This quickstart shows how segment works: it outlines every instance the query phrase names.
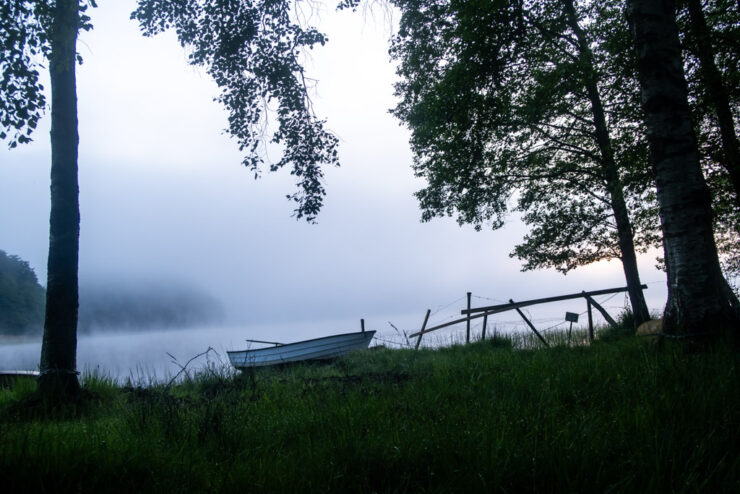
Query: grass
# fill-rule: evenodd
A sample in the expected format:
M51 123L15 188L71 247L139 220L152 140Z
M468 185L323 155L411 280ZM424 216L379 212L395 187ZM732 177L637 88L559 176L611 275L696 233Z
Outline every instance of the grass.
M433 350L379 350L354 354L332 363L262 369L236 376L228 370L213 369L173 386L121 387L103 376L85 375L86 405L74 413L51 417L25 414L23 404L33 392L32 384L0 392L0 469L6 491L145 492L325 491L334 492L740 492L740 384L737 353L723 350L691 355L669 345L660 352L630 337L584 347L553 346L549 349L512 350L512 346L527 347L527 341L494 340Z

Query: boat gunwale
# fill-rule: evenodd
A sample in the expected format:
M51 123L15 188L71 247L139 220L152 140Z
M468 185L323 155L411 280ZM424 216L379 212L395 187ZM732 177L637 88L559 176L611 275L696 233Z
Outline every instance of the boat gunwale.
M307 343L327 339L351 335L355 335L370 334L374 335L376 332L375 330L360 332L354 332L332 335L305 340L302 340L294 342L282 344L278 346L273 346L255 349L239 350L234 350L225 352L228 354L247 353L259 352L265 350L273 350L288 347L294 345Z

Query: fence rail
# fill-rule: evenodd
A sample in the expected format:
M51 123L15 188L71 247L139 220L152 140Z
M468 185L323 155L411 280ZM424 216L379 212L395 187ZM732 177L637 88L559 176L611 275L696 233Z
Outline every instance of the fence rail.
M583 291L578 293L514 302L511 298L509 303L493 305L475 308L469 308L470 294L468 292L468 308L460 311L465 317L460 318L427 328L429 313L428 310L422 326L420 330L410 335L409 338L418 337L415 348L418 348L422 336L428 333L460 323L466 322L466 342L469 342L469 336L470 320L482 318L487 322L487 316L515 309L524 319L527 324L547 347L547 342L519 309L523 307L580 298L584 298L587 303L589 326L589 337L593 342L593 335L592 306L602 314L609 324L613 326L617 324L604 308L592 298L596 296L629 291L627 287L620 287L590 291ZM641 289L648 289L647 285L642 284Z

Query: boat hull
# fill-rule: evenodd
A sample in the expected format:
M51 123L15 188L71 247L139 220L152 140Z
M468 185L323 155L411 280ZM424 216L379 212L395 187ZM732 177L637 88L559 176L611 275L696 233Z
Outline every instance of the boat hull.
M0 388L10 388L16 382L20 380L26 380L37 379L40 373L36 371L23 371L5 370L0 372Z
M354 350L367 348L376 331L367 331L336 335L308 340L277 346L252 350L234 351L227 352L231 364L238 369L273 365L310 360L329 359L344 355Z

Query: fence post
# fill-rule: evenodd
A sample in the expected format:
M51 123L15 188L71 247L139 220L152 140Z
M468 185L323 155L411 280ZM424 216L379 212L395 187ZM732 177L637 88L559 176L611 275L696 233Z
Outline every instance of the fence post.
M588 324L589 328L589 342L592 343L594 342L594 330L593 323L592 308L590 300L588 298L586 299L587 303Z
M487 323L487 319L488 313L484 313L483 324L481 341L485 340L486 335Z
M591 304L594 307L601 312L602 315L606 320L612 327L618 327L618 325L614 319L609 315L607 311L590 296L584 293L584 295Z
M364 319L361 319L361 330L364 334L365 330L365 323Z
M466 344L470 344L470 324L471 326L470 318L470 314L469 311L467 315L466 328ZM468 311L470 310L471 306L471 292L467 292L467 307Z
M418 349L423 335L430 315L431 310L429 308L426 313L424 321L416 343L415 345L415 349Z

